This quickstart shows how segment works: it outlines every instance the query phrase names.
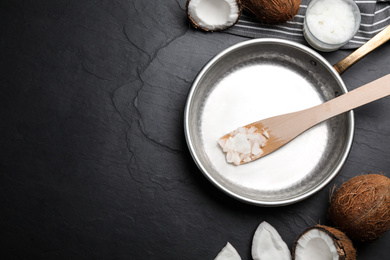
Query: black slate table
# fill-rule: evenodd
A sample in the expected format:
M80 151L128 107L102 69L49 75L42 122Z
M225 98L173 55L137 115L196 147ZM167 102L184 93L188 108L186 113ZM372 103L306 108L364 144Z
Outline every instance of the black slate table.
M337 177L324 189L307 200L285 207L265 208L244 204L224 194L207 181L192 160L184 139L183 126L184 105L192 82L199 71L211 57L229 46L248 39L225 33L204 33L189 27L185 11L185 1L116 0L86 1L9 1L0 2L1 91L0 164L0 258L8 259L213 259L228 240L237 249L243 259L251 259L250 252L251 241L255 230L262 221L267 221L276 228L291 249L294 241L304 229L317 223L328 224L327 211L330 188L356 175L381 172L390 177L390 99L386 98L355 110L356 130L352 150L345 165ZM390 73L390 43L387 43L352 67L342 76L349 90ZM372 244L356 244L359 259L390 259L390 231ZM322 55L333 64L349 54L348 49Z

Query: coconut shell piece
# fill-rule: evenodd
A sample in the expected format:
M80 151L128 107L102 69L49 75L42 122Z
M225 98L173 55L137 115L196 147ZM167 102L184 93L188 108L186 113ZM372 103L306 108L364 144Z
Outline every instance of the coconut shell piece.
M339 260L356 260L356 250L353 245L352 241L348 238L346 234L339 230L335 228L327 226L321 225L316 225L305 230L297 239L293 246L292 257L293 260L310 260L314 259L321 254L322 258L325 254L329 254L329 258L336 259L330 254L337 255ZM325 245L329 246L329 251L323 250ZM312 254L306 251L311 250ZM318 241L322 240L322 242Z
M241 258L240 256L234 247L233 247L228 241L226 245L225 245L214 259L215 260L241 260Z
M300 6L301 0L242 0L243 5L245 9L254 14L258 20L264 23L269 24L278 24L286 22L292 20L298 12Z
M355 177L342 184L338 190L332 195L330 199L329 216L334 225L342 230L353 240L363 242L375 240L384 234L390 227L390 179L383 175L379 174L369 174Z

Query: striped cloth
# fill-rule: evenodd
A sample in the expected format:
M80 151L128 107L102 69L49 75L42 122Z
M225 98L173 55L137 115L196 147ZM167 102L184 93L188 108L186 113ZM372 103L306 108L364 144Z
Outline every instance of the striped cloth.
M265 25L256 20L252 14L244 11L236 25L225 31L227 33L252 38L265 38L269 37L286 39L306 44L306 42L303 36L303 24L305 12L310 0L301 0L300 8L298 13L293 20L279 25ZM361 25L358 32L353 39L346 44L342 49L354 49L359 47L369 40L376 34L390 24L390 0L354 0L360 9L361 15Z

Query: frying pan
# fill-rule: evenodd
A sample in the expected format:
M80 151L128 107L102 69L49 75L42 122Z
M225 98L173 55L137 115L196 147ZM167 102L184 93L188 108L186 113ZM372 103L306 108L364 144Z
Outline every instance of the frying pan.
M340 171L346 160L352 144L354 129L353 110L328 120L310 129L277 151L258 160L244 165L236 166L226 163L224 155L216 142L220 137L238 127L264 118L307 108L322 103L348 91L340 75L359 60L390 38L390 27L387 27L368 42L344 59L333 66L317 52L301 44L281 39L255 39L239 43L219 53L207 63L197 76L189 92L184 113L184 129L188 148L197 166L207 179L225 193L243 202L261 206L280 206L295 203L311 196L327 185Z

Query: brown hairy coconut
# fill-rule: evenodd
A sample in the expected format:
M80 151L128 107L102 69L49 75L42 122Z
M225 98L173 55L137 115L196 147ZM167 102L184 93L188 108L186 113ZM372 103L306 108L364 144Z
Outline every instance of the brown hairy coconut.
M353 240L364 242L375 240L384 234L390 227L390 179L381 174L369 174L355 177L342 184L338 190L332 195L330 199L329 216L335 226L342 230Z
M286 22L292 20L299 10L301 0L242 0L245 9L246 9L255 15L257 19L265 23L270 24L278 24Z
M298 238L294 244L293 248L292 257L293 260L323 260L328 259L351 260L356 260L356 251L350 239L341 231L335 228L322 225L316 225L305 230Z
M186 9L187 15L192 25L197 29L201 29L205 31L221 31L229 28L236 24L240 17L241 16L242 8L241 0L187 0Z

